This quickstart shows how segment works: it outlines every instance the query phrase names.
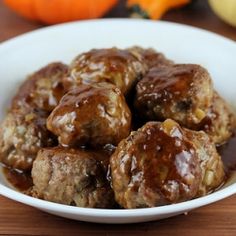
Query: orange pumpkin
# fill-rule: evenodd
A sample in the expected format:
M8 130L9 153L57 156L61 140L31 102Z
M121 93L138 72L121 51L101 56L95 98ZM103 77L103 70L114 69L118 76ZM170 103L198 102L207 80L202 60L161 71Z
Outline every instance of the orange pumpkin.
M192 0L128 0L127 3L128 8L129 8L134 16L137 16L145 18L156 19L160 19L166 11L170 10L168 9L179 7L184 5L190 2Z
M29 19L43 22L47 24L54 24L64 22L77 20L84 19L97 18L102 16L108 11L116 4L118 0L4 0L5 3L13 10L22 16Z

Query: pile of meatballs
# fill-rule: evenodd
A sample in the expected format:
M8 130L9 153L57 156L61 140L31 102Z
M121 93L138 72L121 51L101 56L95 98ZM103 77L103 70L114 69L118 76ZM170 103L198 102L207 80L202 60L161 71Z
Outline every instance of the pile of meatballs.
M54 202L81 207L100 208L139 208L160 206L185 201L208 194L220 186L225 180L224 165L216 147L226 143L232 135L235 128L235 116L227 104L214 89L212 80L207 70L199 65L189 64L176 64L155 50L134 47L126 49L111 48L107 49L94 49L79 55L68 65L57 62L48 65L31 75L25 80L12 100L10 108L0 127L0 161L10 168L32 173L33 185L27 192L31 196Z

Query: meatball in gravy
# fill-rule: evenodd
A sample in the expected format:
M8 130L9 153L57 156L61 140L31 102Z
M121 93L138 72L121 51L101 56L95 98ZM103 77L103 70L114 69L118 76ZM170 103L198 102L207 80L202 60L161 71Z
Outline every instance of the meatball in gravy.
M175 121L168 119L162 123L158 122L149 122L137 131L132 132L129 137L120 142L110 161L112 178L112 183L117 202L124 208L131 208L152 207L184 201L191 199L197 196L206 194L207 192L221 184L224 178L223 164L213 144L204 132L197 132L181 128Z
M147 119L156 120L163 120L167 118L170 118L175 120L186 127L190 127L194 124L198 124L206 117L208 109L211 105L213 94L213 85L210 76L206 70L199 65L185 64L175 64L177 65L157 67L152 68L136 86L136 91L135 106L141 116L146 116Z
M27 78L27 80L22 84L12 102L12 107L13 109L17 108L32 107L46 111L50 112L56 107L59 102L61 98L65 93L65 91L62 82L63 78L66 76L68 69L67 65L57 62L56 63L52 63L44 67Z
M25 109L16 109L12 110L8 113L3 121L0 126L0 161L6 165L16 169L25 170L30 170L33 162L39 150L44 147L49 147L57 144L56 139L52 133L46 129L46 125L47 113L40 111L29 109L23 108Z
M139 60L140 59L127 50L123 50L115 48L108 49L94 49L88 52L81 54L71 63L69 72L69 76L65 79L64 83L66 88L76 87L79 84L87 84L101 82L107 82L111 83L115 85L126 95L136 83L140 76L144 74L146 70L146 65Z
M62 99L60 103L53 111L50 115L47 121L47 128L60 138L58 138L60 145L74 147L84 145L90 145L94 147L98 146L102 146L106 144L112 144L117 145L121 140L129 135L131 124L131 114L124 97L120 90L112 84L106 83L96 83L98 84L81 85L67 93Z
M79 207L102 208L113 208L115 204L113 192L106 178L106 169L101 162L108 157L103 157L104 153L94 152L86 150L65 149L60 147L48 148L40 150L32 168L32 175L34 186L32 191L32 195L42 199L68 205L74 205Z
M207 116L197 125L191 128L197 130L202 130L206 132L214 142L217 145L221 145L225 143L232 136L234 131L236 127L236 121L234 112L232 110L223 98L216 92L214 92L213 101L207 113Z
M128 48L128 50L139 58L143 63L147 65L148 70L152 68L152 67L156 67L166 65L166 66L174 64L173 63L173 62L165 57L163 54L158 52L151 48L144 49L136 46L137 47L134 47Z

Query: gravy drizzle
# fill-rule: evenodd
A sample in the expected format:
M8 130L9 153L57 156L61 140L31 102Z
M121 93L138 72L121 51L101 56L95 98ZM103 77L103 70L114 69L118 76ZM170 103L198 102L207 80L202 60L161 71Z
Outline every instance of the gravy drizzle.
M218 146L218 151L222 157L222 160L224 164L227 178L231 176L233 172L236 172L236 133L227 143L219 147ZM25 191L30 188L33 184L30 172L25 172L8 168L9 167L3 167L3 173L8 182L14 187L20 191Z

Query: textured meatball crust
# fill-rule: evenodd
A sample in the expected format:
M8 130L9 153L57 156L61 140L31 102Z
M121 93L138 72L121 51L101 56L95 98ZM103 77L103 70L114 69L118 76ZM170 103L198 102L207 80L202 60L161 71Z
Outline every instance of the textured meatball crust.
M101 153L82 150L66 149L59 147L54 148L49 148L40 150L36 159L33 165L32 175L34 186L32 191L34 196L50 201L70 205L75 205L79 207L104 208L113 208L115 203L113 192L106 178L106 170L101 162L108 157Z
M14 110L10 111L7 115L3 121L0 126L0 161L10 167L23 170L27 170L31 169L34 160L36 156L38 151L43 147L48 147L52 146L56 144L56 138L46 128L46 124L47 114L40 112L23 108L25 109Z
M177 126L173 128L168 126L168 121L162 124L158 122L149 122L140 129L132 133L128 138L120 142L115 152L112 156L110 161L112 178L112 183L116 199L119 204L125 208L151 207L188 200L192 198L196 195L201 179L201 172L196 150L194 146L183 134L181 128Z
M70 67L69 76L64 80L65 88L75 87L79 84L85 84L101 82L107 82L111 83L115 85L126 95L134 85L139 77L145 73L146 69L146 65L141 62L138 57L131 53L127 50L123 50L115 48L108 49L94 49L88 52L81 54L71 63Z
M32 107L46 111L52 111L59 102L61 98L65 93L62 81L66 75L68 70L68 66L59 62L55 62L48 65L44 67L27 78L27 80L22 84L12 102L12 107L13 109L17 108L21 108L27 106Z
M196 148L199 160L200 160L201 174L201 183L198 190L197 197L205 195L218 187L224 182L225 178L224 165L220 156L217 151L214 143L212 140L205 132L201 131L194 131L185 129L184 128L186 137L193 142Z
M216 92L214 92L214 95L212 104L208 111L207 115L197 126L193 127L193 129L200 130L202 130L206 132L214 142L217 145L221 145L225 143L232 135L236 127L236 120L234 112L232 110L223 98Z
M110 159L112 183L116 199L119 204L125 208L153 207L173 203L189 200L197 196L203 195L215 188L223 181L224 176L223 165L214 145L204 132L196 132L181 128L177 123L169 119L162 123L158 122L149 122L137 131L131 133L129 137L120 142L115 152Z
M135 47L128 48L128 50L139 58L140 58L141 61L146 64L148 69L152 69L150 68L155 67L166 65L172 65L173 63L172 61L167 59L164 55L151 48L144 49L140 47L135 46Z
M73 147L83 145L102 146L106 144L118 144L121 140L129 135L131 124L131 113L120 90L113 85L108 83L96 83L98 84L81 85L67 93L62 99L60 103L53 111L48 118L47 123L47 128L59 137L59 142L64 146L69 146Z
M190 127L194 124L198 124L206 115L208 109L212 103L213 89L212 81L207 71L199 65L185 64L179 64L170 66L156 67L152 68L136 86L136 93L135 104L134 104L140 115L152 120L163 120L167 118L170 118L175 120L186 127Z

